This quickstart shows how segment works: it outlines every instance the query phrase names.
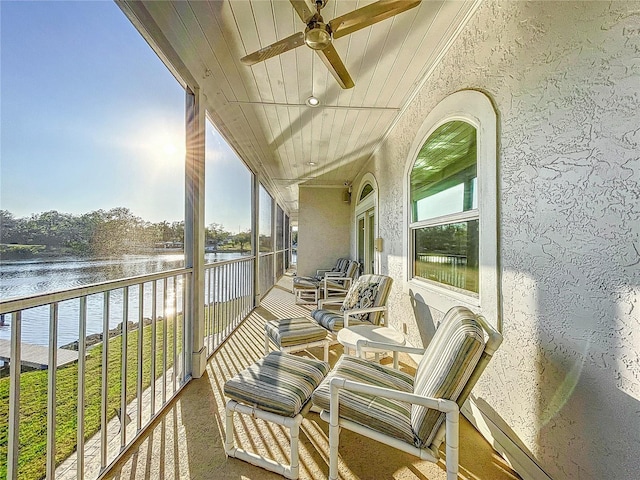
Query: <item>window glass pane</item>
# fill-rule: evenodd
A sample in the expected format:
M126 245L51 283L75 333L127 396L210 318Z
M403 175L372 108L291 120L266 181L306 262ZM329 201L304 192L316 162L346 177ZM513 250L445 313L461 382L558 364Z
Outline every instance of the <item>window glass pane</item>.
M367 184L363 189L360 196L359 201L361 201L367 197L373 190L373 188L371 184Z
M479 243L478 234L478 218L471 221L414 229L414 276L434 281L472 292L478 293L479 280L478 271L478 247Z
M365 241L365 222L364 216L358 219L358 262L362 265L364 265Z
M231 148L209 120L207 118L206 123L205 146L205 253L205 260L210 261L227 259L235 255L251 251L251 200L252 174Z
M476 181L477 172L476 129L470 124L460 121L453 121L445 124L436 129L420 150L411 173L412 222L415 222L470 210L477 204Z
M259 208L259 252L269 252L273 250L272 219L273 203L273 199L262 185L260 185Z

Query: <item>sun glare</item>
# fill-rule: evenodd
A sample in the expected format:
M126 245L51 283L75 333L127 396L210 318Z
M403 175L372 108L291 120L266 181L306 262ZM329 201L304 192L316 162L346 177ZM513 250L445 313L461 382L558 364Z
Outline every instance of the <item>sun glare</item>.
M164 126L159 128L149 128L139 132L134 147L146 162L151 162L157 168L158 166L173 167L183 164L186 152L184 132L179 129L171 129Z

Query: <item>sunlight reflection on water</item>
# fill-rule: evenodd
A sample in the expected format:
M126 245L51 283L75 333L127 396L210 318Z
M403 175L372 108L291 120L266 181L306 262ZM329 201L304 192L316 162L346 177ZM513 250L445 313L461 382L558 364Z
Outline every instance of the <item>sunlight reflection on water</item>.
M91 259L67 257L49 261L20 261L0 264L0 299L5 300L64 290L87 285L184 267L184 255L179 252L150 256L130 255L115 259ZM48 345L49 331L49 306L43 306L24 311L22 315L22 343ZM79 309L79 299L59 302L58 346L65 345L78 339ZM87 296L87 335L102 332L103 326L104 294ZM166 305L163 305L164 291L164 281L157 281L156 312L157 317L174 315L174 291L173 279L168 279ZM113 329L123 321L123 303L124 289L117 289L110 293L109 329ZM137 322L139 317L139 286L129 287L127 320ZM143 296L143 318L152 317L152 283L144 285ZM239 258L241 254L229 253L205 255L206 263ZM11 315L5 315L5 325L0 326L0 339L9 340L11 335ZM178 279L176 305L178 313L182 311L182 280Z

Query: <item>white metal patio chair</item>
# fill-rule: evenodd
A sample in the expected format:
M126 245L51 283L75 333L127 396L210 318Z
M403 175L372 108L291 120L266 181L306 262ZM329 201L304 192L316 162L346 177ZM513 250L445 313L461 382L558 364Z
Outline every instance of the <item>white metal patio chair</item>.
M320 282L320 285L323 291L325 300L331 295L345 295L359 275L361 266L359 262L350 260L344 273L336 274L335 273L327 272Z
M311 312L312 319L327 330L331 332L336 332L345 326L369 323L375 325L379 325L386 310L386 303L393 281L390 276L371 274L361 275L351 286L345 297L324 299L318 302L318 308Z
M426 350L363 341L358 343L358 349L377 347L412 353L424 353L414 376L358 357L343 356L312 396L313 405L321 409L321 418L329 423L329 479L338 479L338 449L340 428L345 428L433 463L439 460L439 447L445 437L447 480L456 480L458 471L458 448L459 410L502 340L502 336L480 316L463 307L454 307L447 313Z

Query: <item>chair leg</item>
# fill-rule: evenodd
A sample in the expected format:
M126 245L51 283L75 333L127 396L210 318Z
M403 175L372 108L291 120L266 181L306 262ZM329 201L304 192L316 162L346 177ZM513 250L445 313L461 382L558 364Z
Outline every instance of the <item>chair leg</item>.
M304 416L300 413L293 417L283 417L279 415L257 409L237 402L233 400L228 400L226 406L226 414L225 453L230 457L239 459L276 473L292 480L298 479L299 475L299 454L298 450L299 438L299 430ZM289 466L246 450L235 445L234 436L233 418L234 412L247 415L280 425L288 429L290 434L290 443L291 449L290 454L291 462Z
M225 440L225 444L224 446L226 454L231 457L235 456L235 450L236 450L234 438L233 418L234 414L233 406L228 402L227 402L225 410L226 412L226 421Z
M458 410L454 412L448 412L446 415L446 444L445 448L446 456L446 460L447 480L458 480L459 450L459 415Z
M330 423L329 428L329 480L338 480L338 451L340 428L338 424L334 425Z

